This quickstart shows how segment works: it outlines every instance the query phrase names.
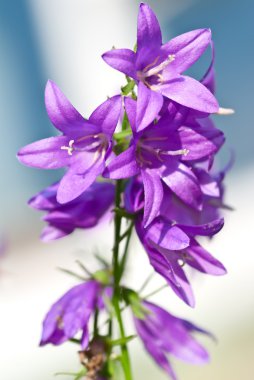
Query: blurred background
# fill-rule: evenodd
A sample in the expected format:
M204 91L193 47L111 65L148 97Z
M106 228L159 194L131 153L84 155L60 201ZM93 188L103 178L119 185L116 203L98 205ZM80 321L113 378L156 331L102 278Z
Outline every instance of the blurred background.
M41 171L22 167L17 161L15 155L19 148L35 140L52 135L55 131L49 122L44 107L44 87L48 78L54 80L81 113L86 116L109 95L116 94L124 80L123 76L106 65L99 56L113 46L133 48L136 38L136 19L139 1L134 0L0 0L0 70L1 80L0 93L1 153L0 168L1 173L0 252L0 368L1 378L5 380L52 380L56 372L73 371L79 368L76 350L71 344L58 348L50 347L38 348L43 316L53 302L73 284L74 280L56 270L58 266L74 268L77 257L88 265L95 265L92 253L94 249L109 255L111 247L111 226L86 232L78 232L63 240L45 245L38 240L42 224L37 213L27 207L26 202L35 193L50 184L61 176L61 171ZM179 362L174 363L180 379L252 380L254 376L254 263L253 240L254 149L253 100L254 78L252 74L254 55L253 0L147 0L156 13L162 26L165 41L178 34L197 28L211 27L216 49L217 95L222 107L233 107L237 112L233 116L216 118L217 125L226 133L227 146L220 158L222 166L227 161L231 147L236 153L236 162L227 179L227 202L236 210L226 214L226 227L208 247L227 267L229 274L221 278L193 275L197 306L193 311L183 304L167 289L155 297L156 301L173 313L190 319L213 332L218 337L218 343L203 340L211 353L211 363L205 367L188 366ZM133 342L131 346L134 365L135 379L167 379L164 375L147 356L139 343ZM151 271L145 253L133 238L130 264L131 280L138 288L146 276ZM202 61L193 68L193 76L202 77L206 61ZM162 281L156 277L149 289L155 289ZM60 380L69 377L59 376Z

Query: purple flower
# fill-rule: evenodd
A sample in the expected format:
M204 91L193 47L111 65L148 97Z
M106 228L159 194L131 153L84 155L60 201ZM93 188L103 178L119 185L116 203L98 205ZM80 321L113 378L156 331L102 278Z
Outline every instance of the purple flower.
M224 134L205 119L200 119L200 123L194 120L190 125L181 123L186 121L184 117L180 118L173 108L168 108L156 124L152 123L158 116L159 109L152 101L147 103L145 94L149 91L142 83L139 89L137 102L129 98L125 98L125 107L133 133L129 148L111 161L104 172L104 176L114 179L127 178L141 173L145 196L144 221L145 226L149 225L158 213L163 199L163 186L162 181L182 200L192 208L200 210L202 206L202 194L198 179L189 165L190 162L204 160L214 155L224 142Z
M45 98L46 108L50 119L54 126L63 133L63 135L44 139L28 145L20 150L18 154L18 158L23 164L34 167L46 169L55 169L67 166L69 170L64 176L59 185L57 193L57 199L59 203L66 203L76 198L86 190L96 179L103 172L105 165L105 161L111 151L112 137L119 119L122 106L121 96L115 96L102 103L92 114L88 120L84 119L72 105L58 87L52 81L48 81L45 93Z
M138 17L137 36L137 52L127 49L114 49L104 54L103 59L111 66L132 78L140 84L145 84L150 90L150 96L156 104L161 104L163 96L187 107L208 113L213 113L218 111L218 104L215 98L209 90L202 84L198 81L188 76L181 74L185 71L197 61L211 43L211 31L208 29L200 29L191 31L183 34L171 40L163 45L161 31L157 18L151 9L147 4L141 3Z
M183 265L186 264L201 272L213 275L222 275L227 272L223 265L198 243L195 236L206 236L210 237L219 232L223 226L224 222L220 215L218 208L222 203L220 190L219 187L220 183L214 179L201 169L196 169L196 173L200 181L203 192L203 210L199 211L187 206L167 188L164 189L164 195L159 214L148 227L145 228L141 213L137 216L135 224L137 233L148 255L151 264L157 272L165 278L172 289L184 302L193 307L195 303L194 297L191 286L183 269ZM126 207L129 212L137 212L141 210L144 203L140 189L141 187L140 180L133 181L126 187L125 202ZM136 187L137 199L133 194L132 187Z
M143 300L142 305L147 312L142 320L134 316L134 320L137 332L143 342L146 349L160 367L166 371L173 380L177 379L176 375L167 356L169 354L176 358L191 364L198 365L207 363L209 360L209 356L207 352L193 337L191 333L194 332L198 332L209 335L209 333L186 320L178 318L168 312L155 304Z
M47 211L47 214L42 219L48 223L48 226L44 228L41 235L41 239L46 242L61 238L73 232L75 228L90 228L96 226L102 217L113 203L114 197L114 185L110 183L103 183L95 182L82 194L79 197L72 201L63 205L58 203L56 198L59 182L53 185L40 192L29 200L29 205L34 208L40 210Z
M43 346L49 343L56 345L59 345L72 338L75 337L78 332L82 332L81 344L83 349L87 347L89 340L88 324L91 317L95 310L102 307L102 298L103 288L101 284L93 279L72 288L53 305L44 319L42 335L40 345Z

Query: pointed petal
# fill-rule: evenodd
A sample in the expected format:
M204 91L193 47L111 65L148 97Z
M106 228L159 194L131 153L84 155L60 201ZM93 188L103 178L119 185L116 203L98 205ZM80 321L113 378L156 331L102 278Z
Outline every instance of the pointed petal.
M193 239L192 240L190 247L186 250L187 254L186 263L196 269L204 273L207 273L211 275L223 275L227 273L226 269L225 268L221 262L216 259L206 250Z
M210 65L207 71L201 81L201 82L204 86L208 88L209 91L213 94L215 94L215 72L214 68L215 56L215 51L213 42L211 42L212 54L212 60Z
M155 271L162 275L179 298L180 298L187 304L193 308L195 304L194 296L190 285L187 278L184 273L181 267L177 263L170 259L170 252L169 250L167 259L165 254L166 250L163 250L163 254L152 248L153 247L145 246L146 250L149 256L150 264L154 267Z
M166 97L177 102L178 103L185 106L202 112L209 113L215 113L219 111L219 106L217 101L214 96L206 87L196 80L190 77L186 76L179 76L159 86L158 85L158 90Z
M135 147L136 146L132 145L125 151L119 155L112 159L112 160L107 166L103 174L104 177L113 179L117 179L126 178L134 176L140 172L140 170L137 164L135 156Z
M148 226L158 214L162 202L163 196L163 188L160 177L155 171L146 169L141 171L144 187L144 195L145 199L144 210L144 227Z
M162 174L162 178L166 185L184 202L188 205L195 209L200 210L202 207L202 194L197 178L191 169L182 163L178 163L178 167L176 167L171 171L167 170Z
M211 33L210 29L198 29L183 34L176 37L170 40L167 44L163 45L162 50L168 53L166 55L175 54L175 61L171 62L168 68L170 70L172 70L178 73L181 73L188 69L189 67L197 61L211 43Z
M147 127L150 124L157 118L163 104L163 96L159 93L152 91L145 86L141 81L138 86L138 92L137 111L136 120L137 130L140 131Z
M70 169L65 175L60 182L59 187L57 193L57 201L62 204L69 202L76 198L84 192L96 179L98 175L102 174L105 166L105 162L103 156L102 158L102 154L84 173L78 173Z
M129 122L133 132L135 133L137 129L136 122L137 104L138 103L134 100L128 97L125 97L124 100L125 108L128 118Z
M188 161L201 159L206 158L217 152L223 144L225 140L224 134L218 129L212 126L208 127L197 124L193 127L180 127L178 131L180 139L182 143L182 147L188 149L188 154L182 157L182 161Z
M119 120L120 115L122 107L122 99L120 95L118 95L108 99L97 108L96 109L92 114L89 119L89 121L93 124L100 126L103 132L111 137L114 132L116 127Z
M45 103L47 112L50 119L54 126L59 130L68 135L72 134L75 130L83 127L85 120L79 112L74 108L70 102L55 83L50 80L47 83L45 91Z
M162 43L162 38L160 26L156 17L151 8L145 3L141 3L138 16L137 31L137 44L138 50L144 47L148 49L152 47L159 47Z
M225 219L222 218L215 220L205 224L199 225L190 225L190 226L178 224L179 227L188 234L194 235L207 236L212 236L217 233L223 228L224 224L224 220Z
M112 49L102 55L103 60L110 66L117 70L134 79L136 79L136 72L135 65L136 55L132 50L126 49Z
M51 225L48 225L43 229L41 234L40 236L40 240L47 243L48 242L62 238L68 235L72 232L73 232L74 228L65 229L61 229Z
M176 226L172 226L168 223L164 223L160 218L158 221L156 219L153 223L152 222L148 228L144 229L145 234L144 237L149 243L156 247L156 246L170 250L181 250L188 247L190 240L188 236L180 228Z
M17 155L18 158L21 163L28 166L33 167L45 169L57 169L66 166L70 163L70 156L67 154L66 150L62 150L61 147L69 145L69 138L62 136L58 136L37 141L24 147L20 149Z
M128 149L117 156L112 154L112 158L113 157L105 169L103 173L103 177L113 179L119 179L132 177L140 173L140 169L136 161L135 152L136 149L134 145L131 145Z

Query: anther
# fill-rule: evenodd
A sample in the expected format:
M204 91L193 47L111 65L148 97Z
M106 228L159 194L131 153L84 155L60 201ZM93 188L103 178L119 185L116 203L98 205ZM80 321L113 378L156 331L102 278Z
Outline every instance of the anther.
M175 55L173 54L171 54L162 62L157 66L154 67L143 73L144 78L159 74L162 71L172 62L175 60Z
M70 140L69 142L69 146L61 146L61 150L67 150L68 154L68 155L72 155L72 153L74 149L73 144L74 144L74 140Z

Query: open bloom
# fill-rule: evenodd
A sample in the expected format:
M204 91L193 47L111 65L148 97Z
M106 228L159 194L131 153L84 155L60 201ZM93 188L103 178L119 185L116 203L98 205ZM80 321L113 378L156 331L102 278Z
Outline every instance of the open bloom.
M96 179L103 172L105 165L105 161L111 151L111 145L112 137L119 119L122 105L121 96L115 96L107 100L98 107L87 120L80 115L53 81L48 81L45 92L45 98L46 108L50 119L54 126L63 133L63 135L44 139L31 144L21 149L18 153L18 158L23 164L34 167L46 169L55 169L63 167L68 167L68 171L62 179L58 187L57 194L57 201L60 203L66 203L76 198L86 190Z
M220 188L220 181L213 178L200 169L198 174L203 190L203 211L195 210L185 204L167 188L164 189L164 197L159 214L146 229L142 217L142 208L144 204L144 196L142 193L140 179L132 180L127 187L125 195L125 206L129 212L139 212L135 223L136 231L148 255L150 263L158 273L164 277L172 289L184 302L193 307L195 303L194 297L191 286L185 273L183 266L187 264L198 271L212 275L222 275L227 272L221 262L216 259L205 249L198 243L197 236L205 236L210 237L219 232L223 226L224 222L220 215L218 207L222 204ZM136 187L136 196L131 188Z
M59 182L45 189L37 194L29 200L29 205L38 210L47 211L47 214L42 219L49 224L42 230L41 239L44 241L49 241L61 238L73 232L75 228L80 228L84 229L96 226L100 220L112 204L114 199L114 185L110 183L105 183L95 182L82 194L77 198L70 202L65 204L59 204L56 198Z
M144 223L146 227L158 214L163 198L163 183L167 185L181 200L191 207L198 210L202 209L202 194L198 179L189 164L191 162L204 160L214 155L224 142L224 134L205 119L201 119L200 123L194 120L190 125L185 125L185 119L176 118L175 111L170 108L158 119L159 108L151 101L147 102L146 98L147 88L141 83L138 95L138 101L125 97L125 108L132 129L133 135L128 149L111 160L103 175L113 179L128 178L141 173L144 189L145 198L144 213ZM154 123L156 117L158 121Z
M55 303L53 305L44 319L42 335L40 345L42 346L51 343L55 345L59 345L72 338L75 337L78 332L82 333L81 343L83 350L87 347L89 340L88 324L91 317L97 308L101 308L103 305L103 293L107 288L104 289L100 283L94 280L90 280L72 288Z
M187 107L208 113L213 113L218 111L218 104L212 93L200 82L188 76L181 74L197 61L211 43L211 31L208 29L200 29L191 31L183 34L171 40L165 44L162 44L162 38L160 26L156 17L151 9L147 4L141 3L138 16L137 35L137 52L127 49L114 49L105 53L103 58L109 65L134 79L136 82L145 84L150 91L154 102L161 103L163 96Z
M210 335L209 333L186 320L174 316L160 307L150 302L144 301L143 300L142 305L147 312L141 320L134 315L134 319L137 332L143 342L146 349L160 367L166 371L173 380L177 379L176 375L172 367L167 355L171 355L176 358L195 365L204 364L209 361L209 356L206 350L196 341L192 335L193 331Z

